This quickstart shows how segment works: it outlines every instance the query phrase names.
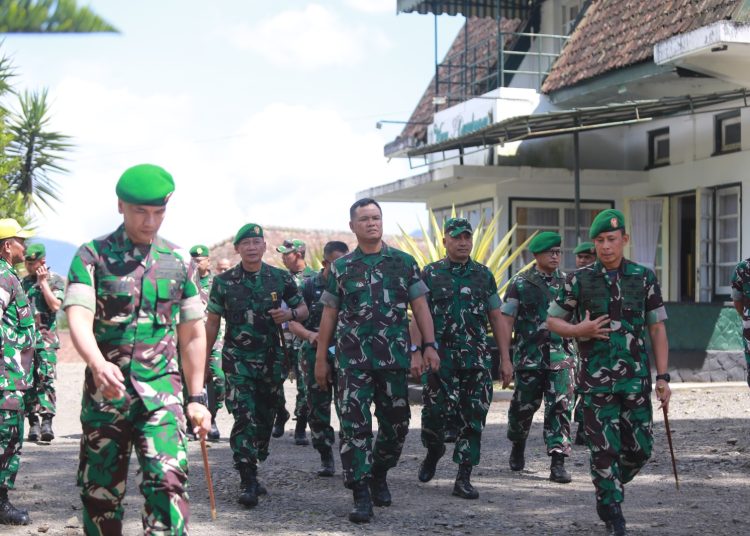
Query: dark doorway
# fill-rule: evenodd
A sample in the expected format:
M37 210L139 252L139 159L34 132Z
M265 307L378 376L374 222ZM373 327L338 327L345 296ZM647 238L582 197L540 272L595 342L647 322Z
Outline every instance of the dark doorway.
M679 226L679 291L680 301L695 301L696 245L696 195L687 195L679 198L678 202Z

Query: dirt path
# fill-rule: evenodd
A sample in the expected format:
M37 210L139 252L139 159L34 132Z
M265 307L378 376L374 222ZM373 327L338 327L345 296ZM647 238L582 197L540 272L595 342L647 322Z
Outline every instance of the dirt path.
M419 407L412 405L411 428L400 464L388 476L395 503L391 508L378 508L370 526L353 527L345 518L351 506L351 493L343 488L337 459L337 476L326 480L315 476L319 458L313 448L294 446L291 436L293 423L289 421L285 438L272 440L270 459L260 467L260 477L270 492L255 509L246 510L236 503L238 478L231 466L231 454L226 437L209 448L220 516L212 524L198 443L190 443L191 499L191 535L204 536L223 534L369 534L374 535L433 534L457 536L465 534L584 535L605 533L594 511L593 487L588 475L588 456L584 447L576 447L568 464L575 480L567 486L548 482L548 459L543 453L540 413L535 419L527 450L527 470L518 475L508 470L509 443L505 437L508 403L500 400L492 405L483 441L482 464L474 471L473 482L481 494L477 501L466 501L450 496L456 468L448 455L441 460L435 480L421 485L415 477L424 452L419 440ZM750 501L750 390L744 383L721 388L685 388L675 391L670 415L681 482L681 493L675 491L661 414L656 416L655 454L642 473L626 489L625 514L631 534L688 535L696 534L733 535L749 533L747 511ZM74 478L78 460L80 392L83 373L83 364L70 352L59 366L59 415L55 422L56 439L49 445L25 444L16 491L10 492L14 503L31 511L32 526L0 529L0 534L14 536L34 534L67 535L82 534L80 504ZM140 498L133 469L126 499L126 535L140 534ZM231 418L223 411L218 424L225 437L231 428ZM294 385L287 383L287 402L293 401Z

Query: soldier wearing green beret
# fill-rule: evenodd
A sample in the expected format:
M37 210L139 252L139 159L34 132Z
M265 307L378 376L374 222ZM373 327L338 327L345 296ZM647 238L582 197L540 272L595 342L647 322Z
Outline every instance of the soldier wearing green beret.
M656 367L656 397L666 409L670 398L668 366L668 344L665 325L666 314L657 278L652 270L624 258L623 251L630 238L625 231L625 222L621 211L609 209L597 214L588 233L595 242L597 261L570 274L557 297L550 305L548 320L550 330L564 337L575 337L578 341L581 363L576 387L583 397L584 422L591 460L591 475L596 491L597 513L610 531L618 536L626 533L626 525L620 504L624 496L623 485L632 480L650 457L653 445L651 392L652 382L645 342L646 331L650 336ZM580 319L576 324L571 323L576 317Z
M54 382L56 375L57 351L60 347L60 342L56 332L57 312L61 307L64 296L65 283L62 277L48 269L46 265L46 249L42 243L28 245L25 255L25 266L27 274L21 282L33 307L36 325L41 336L38 340L34 356L34 385L25 394L25 402L29 425L28 441L50 441L54 439L52 420L56 412L56 396Z
M208 407L211 414L211 429L207 436L210 441L217 441L221 438L216 422L217 411L222 408L225 395L225 377L221 363L221 348L217 349L215 344L207 360L206 379L206 387ZM214 277L210 269L209 247L200 244L192 247L189 252L198 278L199 291L204 308L208 305L209 294Z
M209 298L207 325L207 341L210 349L216 339L221 317L227 322L222 355L222 362L227 384L226 405L234 419L230 440L235 468L240 472L241 490L238 501L249 508L258 504L258 495L265 494L265 489L257 481L257 465L267 458L272 429L280 395L287 372L279 331L281 324L293 320L304 321L309 314L299 289L289 273L264 263L262 259L267 248L262 227L256 224L247 224L240 228L234 239L234 246L241 259L239 264L214 278ZM282 299L289 308L279 307Z
M562 287L565 275L559 268L562 253L560 235L553 232L540 232L528 244L536 262L534 266L515 275L509 283L502 308L504 329L501 334L500 354L503 360L510 359L511 333L513 350L512 359L515 372L515 387L508 414L508 439L513 443L509 462L511 470L520 471L525 467L524 449L534 414L544 401L544 425L543 432L547 453L551 457L550 480L559 483L569 483L572 478L564 466L565 457L571 453L570 426L573 392L574 351L572 341L549 331L546 324L548 306Z
M338 398L341 415L341 456L345 486L353 491L354 508L349 515L350 521L357 523L369 522L373 514L371 506L390 506L392 499L387 483L387 472L398 463L407 433L410 415L406 374L410 366L407 306L411 307L423 339L423 355L434 371L439 369L433 325L426 299L427 288L421 279L418 265L412 256L389 246L382 241L382 214L379 204L373 199L365 198L357 201L350 207L350 228L357 238L358 248L334 262L326 289L321 298L324 305L319 332L315 368L316 381L323 391L330 388L332 371L328 361L328 350L335 331L338 381ZM378 434L373 448L370 406L374 401L378 423Z
M8 491L13 488L19 468L24 428L24 393L32 387L33 378L32 373L35 347L39 336L35 326L33 309L13 266L24 260L25 242L33 233L24 229L13 219L0 219L0 330L0 339L2 351L2 367L0 371L0 524L11 525L28 525L31 521L27 511L15 507L8 498Z
M430 291L428 302L434 323L436 340L439 346L440 366L438 370L424 369L421 353L421 335L414 321L410 325L412 345L412 374L417 378L421 377L423 402L421 439L428 452L418 472L419 481L428 482L434 477L437 463L445 452L444 433L446 422L455 415L459 423L452 460L459 466L452 494L465 499L476 499L479 495L469 480L473 467L479 463L482 433L492 398L492 359L487 341L487 324L491 324L494 337L499 346L502 319L500 311L501 304L494 277L487 267L472 260L473 232L470 222L464 218L450 218L445 221L443 242L447 257L423 267L422 279ZM502 362L501 371L504 388L511 382L512 366L509 359Z
M296 423L294 435L295 444L305 446L309 444L306 435L306 429L308 421L307 390L305 382L301 380L303 373L302 368L304 360L300 353L302 340L294 336L289 331L285 331L289 347L291 348L291 360L290 367L294 372L296 380L297 393L294 412ZM316 276L316 272L307 265L305 260L306 248L305 242L299 239L286 239L282 245L277 247L276 251L282 254L282 261L298 285L301 289L304 279ZM280 401L280 407L274 427L273 437L282 437L285 423L289 419L289 414L285 407L285 399L282 392L282 397Z
M186 427L205 437L211 425L202 391L205 365L205 334L202 305L194 277L173 244L157 235L165 216L167 202L175 189L171 174L156 165L144 164L128 168L117 182L118 209L124 221L115 231L82 245L72 260L63 307L66 311L74 346L87 364L81 408L82 432L78 478L83 506L83 522L85 534L106 535L122 533L123 507L131 451L135 448L141 475L140 489L145 499L142 521L145 534L184 534L187 530L189 508L186 488L188 473ZM187 419L183 407L182 384L176 348L179 339L182 372L188 389Z

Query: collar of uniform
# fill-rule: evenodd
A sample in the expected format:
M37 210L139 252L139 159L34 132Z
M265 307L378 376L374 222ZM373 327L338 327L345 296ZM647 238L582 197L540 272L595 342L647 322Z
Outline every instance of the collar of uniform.
M361 250L360 245L356 247L349 260L352 261L358 260L366 256L371 255L379 255L387 257L392 257L391 248L383 241L381 241L381 249L378 253L372 254L366 254Z
M618 274L625 275L632 275L634 272L633 268L636 264L623 257L621 263L617 269ZM607 274L609 270L605 267L601 261L597 259L591 266L595 273L601 276L603 276Z
M136 248L135 244L129 238L124 228L124 224L121 224L112 235L112 250L116 252L131 251ZM161 253L169 253L172 251L167 242L157 235L150 246L152 247Z
M242 263L240 261L233 269L232 278L237 281L241 281L245 277L251 274L255 274L265 276L270 273L270 267L265 262L261 262L261 266L258 272L251 272L247 271L242 267Z
M0 267L3 267L9 270L14 274L16 274L15 268L4 258L0 257Z
M520 273L519 275L535 285L547 288L547 284L544 278L545 274L544 274L537 269L535 265ZM555 269L549 276L556 280L560 280L563 278L562 274L559 269Z
M470 256L466 263L460 264L462 263L452 262L447 256L443 258L443 266L448 269L459 268L464 268L468 270L472 270L476 268L476 263Z

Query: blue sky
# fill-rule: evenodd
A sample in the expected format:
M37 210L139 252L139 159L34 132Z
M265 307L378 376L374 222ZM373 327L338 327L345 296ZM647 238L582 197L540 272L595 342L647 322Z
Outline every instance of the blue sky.
M79 243L112 230L119 223L113 186L123 169L144 161L162 165L174 175L177 186L161 234L185 247L195 243L213 243L231 235L245 222L323 229L347 229L348 209L357 191L412 174L405 160L386 161L381 148L400 132L397 124L375 129L377 119L407 120L433 74L433 16L395 14L396 0L357 0L249 2L245 0L206 2L187 0L99 0L87 4L122 32L118 34L6 36L1 50L11 58L18 72L17 89L48 88L52 99L53 129L72 135L77 146L68 163L71 174L58 177L64 196L56 211L38 214L35 222L42 236ZM384 206L386 232L397 232L396 223L412 230L423 211L421 205L391 204ZM439 17L439 49L442 56L463 22L463 17Z

